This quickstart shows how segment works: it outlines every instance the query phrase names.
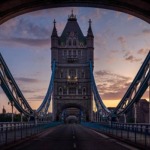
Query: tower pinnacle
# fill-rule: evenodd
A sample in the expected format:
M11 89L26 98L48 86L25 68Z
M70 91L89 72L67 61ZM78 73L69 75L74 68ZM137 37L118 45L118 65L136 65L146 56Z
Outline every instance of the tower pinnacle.
M68 20L71 21L75 21L76 19L76 15L74 15L73 10L72 8L71 15L68 16Z
M54 22L53 32L52 30L52 35L53 37L57 37L58 36L57 33L56 27L56 23L55 18L53 24Z
M89 26L87 36L89 36L93 37L93 32L92 31L91 24L92 22L90 18L89 20Z

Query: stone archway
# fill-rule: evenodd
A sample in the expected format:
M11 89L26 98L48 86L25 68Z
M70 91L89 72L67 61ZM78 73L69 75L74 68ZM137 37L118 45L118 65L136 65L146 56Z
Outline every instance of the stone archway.
M88 119L86 118L89 118L88 110L85 109L84 106L80 105L81 104L71 103L67 103L69 104L64 104L57 112L56 117L55 115L55 120L58 120L56 121L60 120L61 120L61 119L63 112L67 110L68 109L78 109L79 110L78 113L81 112L83 113L81 114L85 114L83 115L87 117L83 119L86 120ZM66 118L67 117L71 115L77 115L72 113L70 114L65 114Z
M107 8L105 9L108 9L115 10L127 13L135 16L142 19L149 23L150 23L150 1L148 0L124 0L100 0L102 1L94 0L85 0L87 1L79 0L64 0L66 1L60 0L21 0L23 1L17 0L1 0L0 5L0 24L1 24L10 19L17 16L25 13L48 8L65 7L73 6L84 7Z

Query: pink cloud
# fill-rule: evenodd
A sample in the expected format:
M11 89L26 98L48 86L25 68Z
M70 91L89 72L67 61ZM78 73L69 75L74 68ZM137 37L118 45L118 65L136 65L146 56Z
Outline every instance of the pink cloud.
M97 85L98 90L101 95L102 99L109 99L114 100L121 99L125 93L130 84L131 78L129 77L124 76L117 74L111 72L106 70L100 70L96 72L95 73L95 77Z
M145 55L148 54L149 50L150 52L150 49L145 49L143 48L139 50L138 51L137 53L141 55Z
M131 15L128 15L127 18L128 21L130 21L134 19L135 17Z

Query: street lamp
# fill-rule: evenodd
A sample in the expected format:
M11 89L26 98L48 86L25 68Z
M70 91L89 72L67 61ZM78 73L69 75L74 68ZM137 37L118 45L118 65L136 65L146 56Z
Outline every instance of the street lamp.
M149 91L149 125L150 123L150 80L148 81Z
M12 112L12 124L14 122L14 118L13 111L14 102L12 101L7 103L9 104L7 105L11 104Z

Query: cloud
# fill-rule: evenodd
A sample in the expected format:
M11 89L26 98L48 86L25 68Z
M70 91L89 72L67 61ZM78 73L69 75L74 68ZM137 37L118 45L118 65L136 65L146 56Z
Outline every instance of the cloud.
M46 96L40 95L35 95L32 97L27 98L30 99L27 101L43 101L45 97Z
M35 83L39 82L39 80L31 78L20 77L16 77L15 80L21 82L26 82L27 84L27 82L31 83Z
M133 20L135 17L131 15L128 15L127 18L128 21Z
M98 57L94 57L94 61L97 61L101 59Z
M14 30L17 26L19 21L19 18L17 17L12 19L11 19L4 23L5 24L0 25L0 35L1 37L5 37L6 36L7 37L12 35Z
M49 27L46 27L45 25L45 27L39 24L35 24L32 20L32 23L31 21L27 19L21 18L18 23L17 26L14 31L20 36L23 37L27 37L32 36L38 38L47 38L51 35Z
M121 36L116 39L123 45L127 42L126 41L125 37Z
M120 17L123 13L118 11L115 11L115 16L116 18Z
M105 33L100 35L98 34L96 34L95 37L94 44L96 49L100 50L101 49L106 50L107 44L107 39Z
M150 29L144 29L141 31L145 34L150 34Z
M89 19L91 18L92 20L97 21L102 18L102 16L106 13L108 12L104 11L100 10L102 9L96 8L93 12L88 15ZM87 17L86 15L86 19L87 21Z
M10 43L8 44L12 46L10 47L14 46L18 46L16 45L20 46L17 44L23 44L28 46L41 47L50 47L51 43L51 40L49 39L36 39L22 38L10 37L12 38L0 39L0 42Z
M142 60L141 58L137 58L132 55L125 57L125 60L131 62L138 62Z
M137 58L129 51L124 51L124 53L125 53L123 57L125 60L126 61L128 61L132 63L133 62L138 62L142 60L142 58Z
M97 85L98 90L101 95L102 99L107 100L115 100L120 99L121 96L122 98L125 93L130 84L130 82L131 78L129 77L124 76L116 74L106 70L100 70L96 72L95 73L95 77Z
M47 26L43 25L35 20L34 22L33 20L33 16L32 18L27 18L26 16L24 17L19 17L12 19L6 23L4 23L1 27L1 31L0 33L1 37L7 37L7 38L11 36L15 37L24 38L30 37L31 38L39 38L37 39L49 38L51 34L51 30L53 30L49 27L51 26Z
M150 50L150 49L145 49L143 48L139 50L138 49L137 54L144 55L148 54L148 53Z
M25 93L33 93L38 92L36 90L34 91L35 90L23 89L22 92Z
M119 36L117 39L117 41L121 44L122 48L122 50L126 49L127 45L126 46L127 43L126 38L123 36Z

